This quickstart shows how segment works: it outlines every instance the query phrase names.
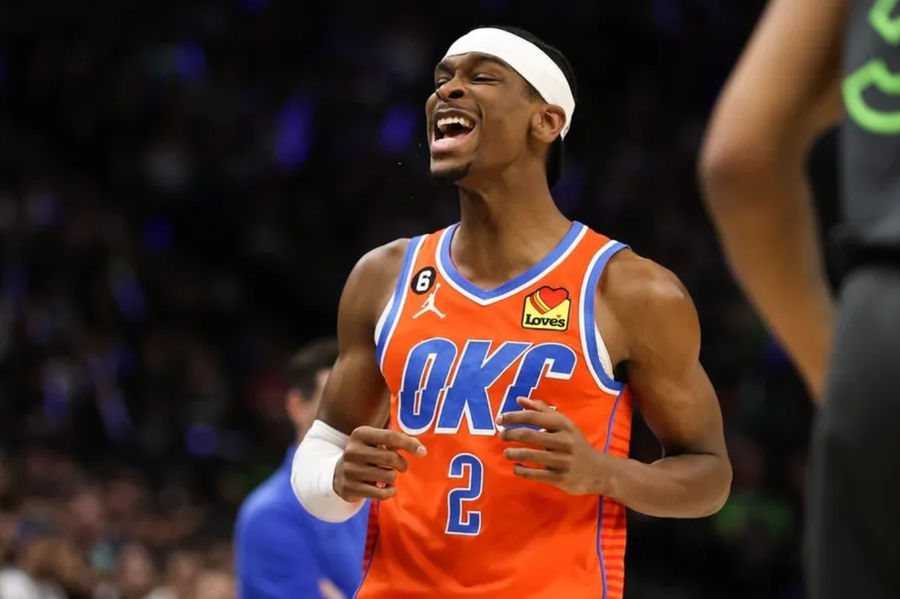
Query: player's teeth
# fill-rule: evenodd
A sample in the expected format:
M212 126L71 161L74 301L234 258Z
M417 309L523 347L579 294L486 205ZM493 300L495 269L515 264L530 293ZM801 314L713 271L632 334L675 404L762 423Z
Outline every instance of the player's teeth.
M437 120L437 127L443 134L447 127L453 124L458 124L470 129L474 127L474 122L467 118L463 117L445 117Z

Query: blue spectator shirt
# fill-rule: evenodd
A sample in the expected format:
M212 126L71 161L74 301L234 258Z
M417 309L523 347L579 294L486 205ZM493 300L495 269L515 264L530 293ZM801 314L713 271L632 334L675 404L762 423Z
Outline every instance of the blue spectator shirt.
M238 599L320 599L319 580L327 578L349 598L356 592L361 578L369 509L368 503L349 521L337 524L322 522L307 512L296 499L290 481L293 457L296 447L291 447L281 467L247 497L240 509L235 528L235 556L238 581Z

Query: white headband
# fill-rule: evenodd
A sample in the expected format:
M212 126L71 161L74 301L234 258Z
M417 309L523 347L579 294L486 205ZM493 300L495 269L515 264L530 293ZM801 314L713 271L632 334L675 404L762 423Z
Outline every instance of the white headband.
M564 138L570 127L575 107L575 101L567 79L558 65L541 49L524 38L504 30L493 28L478 28L467 33L455 41L446 52L445 57L474 52L490 55L503 61L521 75L541 96L547 103L556 105L562 108L567 118L560 136Z

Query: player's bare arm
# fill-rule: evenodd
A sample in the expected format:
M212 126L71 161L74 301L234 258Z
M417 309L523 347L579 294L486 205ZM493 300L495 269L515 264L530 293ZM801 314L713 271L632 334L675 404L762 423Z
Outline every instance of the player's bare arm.
M591 493L610 497L630 508L649 515L665 517L701 517L715 512L724 504L730 489L731 469L725 445L722 420L715 393L699 361L700 336L698 319L691 299L676 277L665 269L626 250L612 260L599 286L597 316L612 358L626 376L647 423L662 445L664 456L652 464L611 456L590 445L577 427L563 412L551 409L542 401L520 399L523 411L503 414L500 424L532 424L545 430L507 429L502 434L504 440L527 443L538 448L508 447L505 452L517 475L557 485L571 494Z
M805 169L808 150L818 136L839 121L841 111L839 79L842 36L847 0L774 0L769 6L716 106L702 151L700 173L705 202L715 224L732 270L756 307L798 367L814 397L820 397L830 345L834 307L824 271L815 214Z
M419 441L402 433L383 429L389 409L389 395L377 363L374 334L380 312L390 297L399 274L408 240L402 239L372 250L357 263L347 280L338 308L338 330L339 355L325 387L317 422L309 436L313 439L324 429L323 441L332 443L332 447L324 446L325 451L342 451L328 480L319 483L335 494L346 502L353 503L366 498L385 499L392 497L396 491L392 484L397 474L408 469L407 459L398 452L424 454L425 449ZM309 451L308 443L300 450ZM319 517L328 518L323 511ZM304 494L296 489L300 498ZM307 509L316 510L311 504Z
M401 239L377 248L364 255L356 264L348 277L339 302L337 329L339 356L323 391L323 398L318 417L332 427L349 434L359 426L381 426L388 408L389 394L377 363L374 333L380 313L389 300L401 270L404 253L410 240Z

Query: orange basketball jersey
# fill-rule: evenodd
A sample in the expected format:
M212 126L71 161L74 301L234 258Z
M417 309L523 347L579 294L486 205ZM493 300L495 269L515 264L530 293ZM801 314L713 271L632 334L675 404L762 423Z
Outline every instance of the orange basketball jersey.
M575 222L556 248L534 267L494 290L482 290L465 279L453 266L449 248L456 226L410 241L400 277L375 331L377 358L391 394L391 427L418 438L428 449L427 457L410 457L409 470L396 478L397 495L378 506L378 528L374 551L357 595L361 599L401 599L409 597L618 599L624 593L625 507L597 495L572 496L547 483L519 478L513 474L513 463L505 458L495 419L499 413L520 409L515 400L521 396L540 399L572 419L595 448L625 457L628 453L632 411L629 389L612 377L609 357L594 321L595 293L602 270L610 257L625 247Z

